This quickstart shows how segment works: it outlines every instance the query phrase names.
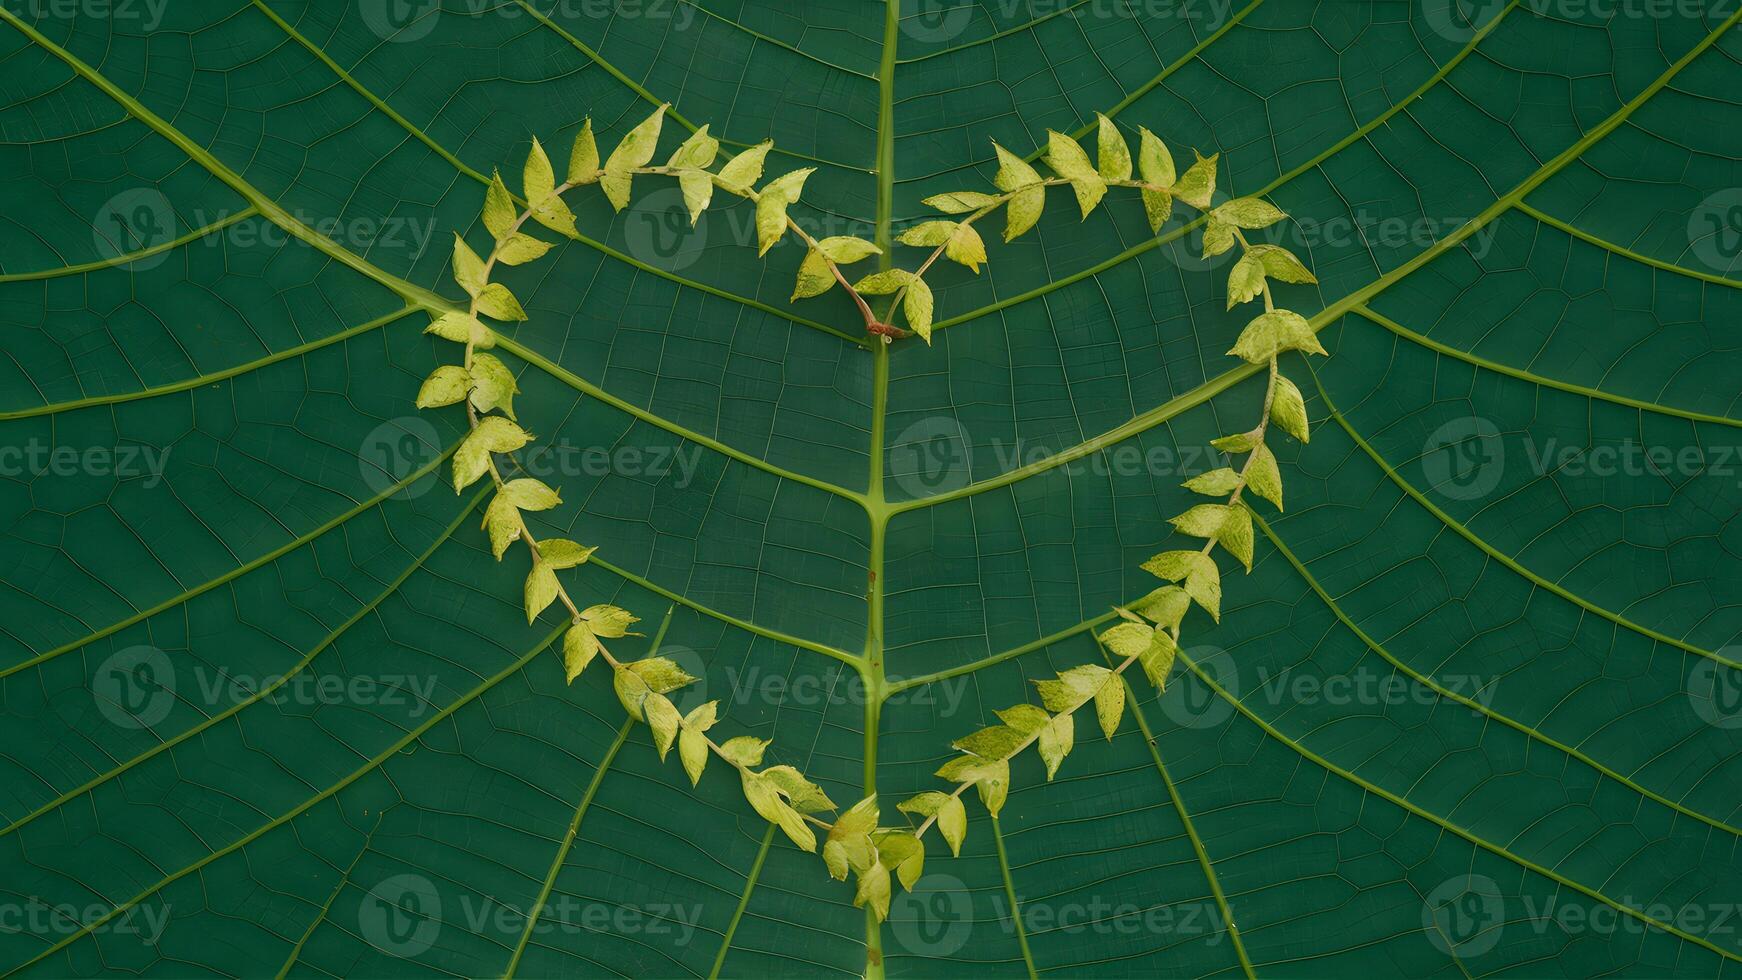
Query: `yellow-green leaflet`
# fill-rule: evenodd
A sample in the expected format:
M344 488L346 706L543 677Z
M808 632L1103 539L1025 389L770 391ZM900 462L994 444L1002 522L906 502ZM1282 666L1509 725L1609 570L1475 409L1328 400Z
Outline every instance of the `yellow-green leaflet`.
M1097 169L1104 180L1111 182L1128 180L1132 174L1132 160L1128 144L1114 122L1104 114L1097 112Z
M571 184L589 184L599 179L600 160L589 116L584 122L582 129L577 135L571 153L568 171L568 179Z
M630 131L613 151L604 166L604 174L600 181L602 189L615 210L620 211L629 204L632 182L632 170L646 166L651 160L657 145L667 104L662 104L645 120Z
M1013 240L1031 228L1041 217L1045 203L1045 188L1038 173L1025 161L994 143L1000 167L994 178L995 184L1002 190L1012 195L1006 205L1006 228L1003 239L1007 242Z

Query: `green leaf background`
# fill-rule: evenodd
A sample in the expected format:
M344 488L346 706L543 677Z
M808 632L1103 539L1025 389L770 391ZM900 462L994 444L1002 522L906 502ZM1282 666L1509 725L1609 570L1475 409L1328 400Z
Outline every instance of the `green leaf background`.
M0 534L0 971L193 974L888 975L1734 975L1737 970L1742 525L1734 460L1739 388L1737 12L1732 4L1632 17L1585 5L1255 1L1241 5L671 2L626 6L499 0L123 4L101 17L6 0L0 26L0 393ZM448 234L472 235L490 171L515 173L533 137L565 149L589 114L606 148L662 101L673 103L661 155L704 122L732 153L772 136L771 173L816 166L795 214L811 229L890 241L933 193L989 186L995 141L1026 154L1050 129L1086 134L1098 111L1221 159L1222 187L1275 201L1321 285L1280 287L1332 354L1284 366L1305 390L1314 438L1279 448L1290 508L1261 525L1253 574L1231 577L1221 626L1196 619L1165 696L1135 680L1134 712L1111 743L1086 734L1053 783L1028 756L997 825L974 803L961 858L933 849L927 876L876 930L841 885L754 814L721 766L694 788L620 710L602 673L564 686L554 613L529 628L519 608L521 564L491 561L475 491L456 497L436 472L463 426L458 410L413 411L418 382L450 354L420 330L449 301ZM940 264L935 344L864 345L843 294L789 304L800 249L789 242L756 259L751 209L721 202L690 232L673 185L643 176L622 215L591 191L575 198L583 238L504 276L531 315L498 345L565 505L533 516L540 529L602 547L570 580L578 599L634 609L655 645L724 702L715 737L760 736L839 800L931 790L950 745L1059 669L1102 659L1090 632L1157 583L1137 566L1162 546L1212 437L1251 425L1263 379L1225 354L1247 313L1224 311L1228 255L1206 263L1177 219L1158 239L1119 193L1084 222L1057 196L1034 234L992 251L982 275ZM1610 477L1532 459L1545 446L1666 448L1701 460ZM1338 680L1403 685L1401 698L1337 698Z

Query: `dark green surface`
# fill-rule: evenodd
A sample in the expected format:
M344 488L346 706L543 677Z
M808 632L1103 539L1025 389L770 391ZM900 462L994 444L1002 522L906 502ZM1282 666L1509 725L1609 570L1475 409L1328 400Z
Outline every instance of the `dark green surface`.
M1026 152L1048 127L1078 131L1100 110L1223 158L1224 188L1268 195L1306 227L1428 221L1431 236L1309 233L1300 248L1322 283L1278 296L1314 318L1331 358L1284 365L1308 393L1314 439L1281 449L1290 509L1263 528L1251 577L1230 575L1224 624L1189 620L1189 659L1160 700L1145 682L1117 739L1083 737L1054 784L1027 758L999 827L975 804L963 857L933 852L923 900L899 899L879 939L889 975L1239 975L1384 976L1735 976L1738 956L1742 542L1735 232L1690 236L1690 216L1739 203L1736 9L1607 18L1562 5L1463 5L1263 0L1215 16L1105 16L1125 6L687 2L610 18L586 4L448 2L383 39L380 3L169 1L160 24L7 1L0 33L0 446L168 448L162 473L8 471L0 488L0 912L0 972L232 974L817 975L865 971L868 929L847 888L766 828L717 765L695 790L623 717L601 672L564 686L548 619L528 628L518 605L524 555L493 563L466 496L422 475L459 436L459 412L410 412L419 378L455 351L419 334L434 291L449 296L447 235L474 227L488 171L516 172L532 135L564 148L585 114L608 145L659 101L736 146L776 138L775 171L817 165L798 215L814 228L886 238L934 192L987 185L993 138ZM1204 462L1129 470L1088 465L1133 447L1182 455L1252 421L1261 391L1223 353L1250 312L1223 313L1226 264L1207 267L1176 222L1155 242L1136 203L1119 195L1084 223L1060 194L1035 234L1000 246L982 276L939 269L941 333L876 354L817 327L857 330L841 294L788 306L796 248L756 260L739 207L672 247L589 193L576 198L585 240L505 276L533 316L513 331L522 420L544 443L694 453L693 475L568 472L547 528L603 548L572 580L578 599L624 604L724 702L718 735L759 734L841 801L927 789L952 740L1029 693L1028 679L1100 656L1088 630L1156 583L1140 570ZM1712 465L1602 477L1528 462L1554 445L1699 449ZM1275 696L1276 675L1298 679L1416 677L1480 703ZM411 698L248 697L285 672L301 679L413 679ZM151 724L116 725L114 667L160 649L169 686L127 686ZM1490 432L1506 464L1448 482L1444 433ZM746 670L835 696L731 699ZM966 433L941 480L913 475L938 434ZM948 674L866 710L860 673L876 682ZM1011 472L1011 448L1086 458ZM38 901L87 918L18 927Z

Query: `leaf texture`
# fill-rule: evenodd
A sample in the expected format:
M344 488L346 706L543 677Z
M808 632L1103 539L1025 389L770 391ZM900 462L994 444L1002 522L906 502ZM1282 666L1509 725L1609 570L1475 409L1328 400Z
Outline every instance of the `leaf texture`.
M1742 674L1742 487L1719 471L1738 436L1742 281L1720 192L1742 182L1731 144L1742 42L1731 7L1655 20L1505 5L1320 3L1253 0L1212 19L1054 16L979 4L670 4L668 17L595 17L572 5L257 3L164 4L160 22L0 11L5 160L0 446L20 448L0 485L0 906L98 910L86 920L0 932L0 971L662 976L1031 974L1200 975L1732 975L1742 947L1710 909L1737 902ZM887 269L896 230L937 216L922 200L992 185L996 143L1038 168L1050 128L1093 150L1100 112L1143 154L1140 128L1217 160L1218 186L1272 202L1291 218L1251 235L1295 250L1319 281L1271 281L1331 354L1313 365L1284 352L1312 438L1274 443L1289 508L1253 501L1251 575L1224 569L1218 625L1194 607L1164 694L1131 670L1123 720L1102 739L1083 726L1051 782L1038 756L1018 758L998 820L969 793L960 858L930 840L924 873L873 928L852 893L746 805L729 765L667 765L596 667L565 684L562 617L526 622L524 556L492 559L481 484L453 493L444 466L465 433L457 408L417 413L412 400L442 359L424 324L464 302L447 278L452 231L477 243L490 175L516 174L530 144L572 147L586 116L603 153L668 100L657 160L705 123L729 156L773 138L766 174L815 168L788 214L819 235L874 239ZM985 267L934 266L932 344L864 345L845 291L789 302L803 248L756 249L755 207L720 194L694 225L676 182L640 175L621 214L592 186L572 195L578 233L529 266L494 270L528 319L491 321L520 423L540 437L523 466L563 501L525 516L538 535L600 548L562 575L582 605L612 603L642 617L620 648L664 656L701 681L667 694L679 715L720 701L712 735L801 770L836 801L881 794L886 825L964 738L1062 669L1106 662L1093 636L1159 584L1141 563L1180 542L1165 518L1203 500L1178 484L1227 464L1209 440L1251 427L1263 403L1263 368L1225 355L1253 315L1225 303L1233 252L1206 260L1187 208L1154 235L1136 192L1114 187L1088 216L1057 197L1020 240L988 243ZM1673 461L1607 477L1588 464L1626 446L1663 447Z

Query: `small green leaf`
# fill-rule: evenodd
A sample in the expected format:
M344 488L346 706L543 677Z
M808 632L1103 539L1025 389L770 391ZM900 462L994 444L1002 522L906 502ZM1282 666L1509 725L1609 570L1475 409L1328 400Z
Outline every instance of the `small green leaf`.
M991 760L1007 758L1024 742L1027 733L1004 725L983 728L954 741L951 747Z
M766 157L773 145L773 140L766 140L741 152L728 161L719 171L718 180L721 185L738 194L746 194L761 177Z
M1125 714L1125 682L1115 677L1111 677L1094 696L1094 713L1097 721L1101 722L1101 733L1110 743L1118 729L1118 722Z
M1259 260L1262 264L1266 274L1277 280L1290 283L1316 283L1317 279L1293 253L1283 247L1267 243L1253 244L1248 250L1247 254Z
M1276 378L1276 389L1271 408L1271 418L1286 431L1304 443L1309 440L1309 424L1303 397L1299 388L1290 380L1279 373Z
M687 673L673 661L668 658L657 656L649 657L624 664L624 668L637 674L652 692L663 695L693 683L697 678ZM592 624L596 635L607 636L610 634L599 631L597 624Z
M1247 230L1260 229L1267 227L1285 218L1286 214L1272 204L1257 198L1246 197L1228 201L1214 209L1212 213L1216 219L1232 226Z
M940 194L924 199L923 204L949 214L957 214L974 212L995 204L997 199L991 195L969 191L959 191Z
M616 669L613 673L613 688L625 712L636 721L645 721L643 705L652 692L641 678L633 672L626 669Z
M639 621L638 617L619 607L607 604L602 604L589 607L581 612L581 618L590 624L597 635L608 638L616 638L628 635L628 627ZM587 549L589 553L594 549Z
M1178 629L1191 603L1191 597L1184 589L1177 586L1162 586L1131 605L1132 610L1160 626Z
M770 182L759 191L756 203L756 224L758 236L758 256L763 255L779 241L784 234L786 227L788 206L798 201L805 181L816 168L804 168L783 175Z
M525 446L533 438L516 423L504 417L498 416L489 416L481 419L467 441L477 440L492 452L504 453L513 452Z
M909 227L898 236L898 241L911 246L932 247L943 244L960 224L959 222L943 220L931 220Z
M1073 714L1065 713L1056 716L1040 730L1037 747L1047 769L1047 780L1051 780L1065 757L1074 747L1075 720ZM1105 686L1116 686L1119 682L1111 678Z
M1173 198L1169 193L1144 189L1140 193L1152 232L1158 232L1172 214Z
M1279 309L1266 312L1253 319L1243 330L1234 347L1227 353L1239 356L1251 363L1264 364L1283 351L1298 350L1310 354L1326 354L1308 321L1297 313Z
M1121 661L1140 656L1150 644L1154 629L1144 624L1132 622L1122 622L1100 634L1098 638L1111 654Z
M1199 210L1207 209L1215 190L1218 154L1213 154L1208 157L1199 156L1194 164L1173 184L1172 191L1178 197Z
M494 239L501 240L510 232L519 215L511 196L499 173L495 173L487 190L483 214L484 223Z
M600 159L589 116L584 122L582 130L577 134L571 153L568 169L568 182L581 185L589 184L599 179Z
M600 645L589 627L583 623L576 623L564 635L564 661L567 680L570 684L583 672L600 651Z
M525 233L517 232L508 236L497 248L497 261L506 265L520 265L540 258L552 248L551 244Z
M653 693L648 696L643 703L643 711L652 734L661 761L664 761L676 737L682 722L682 717L674 705L663 694Z
M538 550L541 560L557 570L575 567L586 562L597 549L593 547L580 545L570 540L557 538L547 538L539 541Z
M1246 465L1247 484L1253 493L1269 501L1280 510L1284 509L1283 502L1282 479L1276 458L1267 447L1261 445L1256 447Z
M708 740L705 734L716 722L718 701L709 701L697 707L684 717L678 745L681 762L694 787L698 785L711 752Z
M464 369L456 365L447 365L436 368L422 384L416 398L416 405L420 408L441 407L457 403L465 398L471 383L470 377Z
M1175 550L1158 554L1142 565L1144 569L1159 577L1172 582L1183 582L1185 591L1218 622L1221 593L1219 570L1212 558L1198 551Z
M891 884L889 871L881 861L874 861L870 867L859 874L858 883L853 905L868 908L878 923L887 919L891 897Z
M713 178L705 173L687 172L679 175L678 180L692 224L695 225L711 201L714 185Z
M1263 263L1248 250L1236 263L1232 269L1228 278L1226 308L1230 310L1237 304L1249 301L1262 294L1265 284L1265 271Z
M986 253L983 241L972 225L951 221L936 220L921 223L904 231L898 240L907 245L931 247L945 246L945 256L978 274L980 264L986 261Z
M967 823L965 808L959 797L935 791L929 791L917 795L899 804L897 808L902 811L926 817L936 816L936 825L951 849L953 856L959 856L961 844L965 838Z
M934 305L933 295L929 286L920 278L914 276L909 283L903 298L903 313L910 327L925 340L929 346L931 340Z
M1058 174L1069 179L1084 219L1096 207L1106 192L1106 183L1089 159L1085 151L1071 136L1049 129L1049 142L1045 161Z
M1056 713L1070 712L1094 696L1099 686L1108 679L1111 672L1106 668L1098 665L1086 664L1070 668L1059 673L1056 680L1042 680L1034 682L1048 711Z
M1005 724L1025 737L1032 734L1042 726L1050 721L1050 714L1033 704L1023 703L995 712Z
M854 286L855 290L865 295L880 295L891 294L915 281L913 274L907 270L891 269L869 274L861 278Z
M1174 161L1168 148L1162 140L1146 128L1139 127L1140 141L1138 164L1139 172L1143 181L1161 188L1170 188L1175 184L1176 174Z
M541 511L551 509L561 503L560 495L542 482L533 478L517 478L506 483L502 491L517 508L522 510Z
M1254 535L1250 512L1243 506L1230 507L1227 519L1216 536L1216 540L1242 563L1246 570L1250 572L1253 559Z
M1212 447L1227 453L1236 454L1251 451L1259 442L1255 431L1247 431L1224 436L1211 440Z
M510 419L515 417L512 402L513 396L519 391L515 376L499 358L485 353L475 353L470 378L472 387L470 399L473 406L483 414L499 407Z
M897 878L905 889L911 891L923 873L925 854L923 845L917 837L905 831L896 831L883 833L877 840L877 849L883 866L894 868Z
M705 123L693 133L676 149L668 160L667 166L671 168L693 168L705 170L713 166L717 156L720 141L709 135L709 127Z
M1165 630L1157 629L1152 636L1150 645L1140 656L1139 662L1151 684L1157 691L1164 692L1167 679L1177 656L1178 648L1174 638Z
M1132 160L1128 144L1115 123L1103 113L1097 113L1097 168L1101 177L1108 182L1127 181L1132 175Z
M544 563L538 563L533 566L525 581L524 594L528 623L533 622L541 612L557 598L559 587L554 568Z
M851 264L881 253L881 249L873 243L861 238L850 236L832 236L817 241L817 250L837 264Z
M747 800L755 811L766 820L780 827L792 841L804 851L811 852L816 849L815 835L796 811L782 799L777 789L764 775L747 771L741 771L741 781Z
M816 249L809 249L800 264L796 277L792 300L817 296L827 292L835 283L835 278L824 255Z
M821 788L806 778L796 769L789 765L772 766L761 774L767 778L789 799L793 807L802 812L816 812L834 809L834 803Z
M457 232L454 236L453 271L455 281L471 296L476 296L485 286L487 279L483 260L471 249Z
M523 170L523 189L526 200L536 207L554 194L555 180L551 162L538 139L534 137L531 148Z
M1000 167L993 181L1004 192L1013 194L1006 206L1006 225L1004 241L1012 241L1031 228L1041 218L1045 203L1045 188L1038 173L1025 161L994 143Z
M1215 538L1227 518L1231 508L1225 504L1198 504L1170 520L1178 531L1191 536L1203 538Z
M1194 492L1214 497L1226 497L1240 484L1239 475L1231 468L1223 467L1194 477L1184 482L1183 487Z
M516 297L501 283L492 282L486 284L475 300L478 311L492 318L505 321L523 321L529 318Z
M1208 258L1225 253L1232 247L1235 241L1233 226L1221 221L1212 214L1206 222L1203 234L1202 257Z
M613 151L604 166L601 187L615 210L620 211L628 205L631 196L632 170L646 166L656 149L667 105L662 104L646 119L629 132Z
M489 536L493 555L500 562L511 543L519 538L522 532L521 518L511 499L499 491L486 509L483 525Z
M761 764L764 752L770 741L749 736L739 736L729 740L721 746L721 753L723 757L737 766L746 767L753 767Z
M468 343L479 349L488 349L495 345L494 332L468 313L456 311L443 314L432 321L425 329L425 333L435 335L443 339L463 344Z

